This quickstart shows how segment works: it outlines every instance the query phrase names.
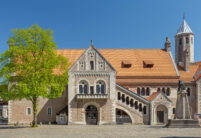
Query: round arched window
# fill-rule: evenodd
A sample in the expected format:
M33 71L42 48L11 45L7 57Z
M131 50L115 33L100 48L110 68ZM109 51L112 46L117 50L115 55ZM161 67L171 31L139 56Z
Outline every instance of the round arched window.
M141 96L145 96L145 88L142 88L141 91Z
M150 94L150 88L147 88L146 91L146 96L149 96Z
M88 92L88 83L84 80L83 80L79 82L79 93L82 94L84 93L85 94L89 93Z
M118 92L118 97L117 97L119 101L121 98L121 94L122 93Z
M106 90L104 81L98 81L96 84L96 93L99 94L105 94L106 93L105 90Z
M125 100L125 95L123 93L122 97L122 101L124 104Z
M167 87L166 96L170 96L170 88L168 88Z

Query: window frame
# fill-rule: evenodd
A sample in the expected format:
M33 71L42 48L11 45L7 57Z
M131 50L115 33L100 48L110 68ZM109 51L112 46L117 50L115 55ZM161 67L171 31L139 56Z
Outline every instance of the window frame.
M26 110L26 115L30 116L32 113L32 108L31 107L27 107ZM30 112L29 114L29 110L30 108Z
M190 38L186 37L186 44L189 44L189 39Z
M52 115L52 107L47 107L47 115L51 116ZM49 111L50 111L50 114L49 114ZM49 109L51 109L49 110Z
M78 87L78 93L81 94L88 94L89 88L89 83L85 80L81 80L80 82L79 80Z
M94 67L95 69L94 62L92 59L90 62L90 70L95 70Z
M141 96L145 96L145 91L146 91L144 87L142 88L141 89Z
M96 92L94 93L99 94L106 94L106 85L105 81L101 80L97 80L99 81L96 81Z
M148 87L147 86L145 94L146 96L150 96L150 88Z

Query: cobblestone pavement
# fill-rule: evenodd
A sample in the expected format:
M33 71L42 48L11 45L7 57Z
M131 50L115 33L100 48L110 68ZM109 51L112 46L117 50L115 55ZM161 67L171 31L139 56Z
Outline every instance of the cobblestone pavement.
M166 128L159 126L134 125L109 125L93 126L75 125L71 126L61 125L42 125L37 128L23 127L16 127L0 126L0 138L54 138L67 138L65 137L72 138L103 138L101 137L108 138L126 138L132 137L146 138L151 137L149 138L156 137L169 137L167 138L176 137L201 137L201 128Z

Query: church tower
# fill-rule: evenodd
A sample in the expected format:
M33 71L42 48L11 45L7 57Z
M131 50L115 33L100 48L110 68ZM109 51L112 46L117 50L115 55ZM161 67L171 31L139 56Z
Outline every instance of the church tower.
M193 63L194 61L194 34L190 28L185 20L185 18L184 18L182 23L175 36L175 58L176 64L182 67L184 67L186 63L184 62ZM185 56L187 49L188 51L189 56Z

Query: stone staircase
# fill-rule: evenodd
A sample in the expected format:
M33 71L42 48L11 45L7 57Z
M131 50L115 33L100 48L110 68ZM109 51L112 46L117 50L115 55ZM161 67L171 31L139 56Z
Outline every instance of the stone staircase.
M127 89L119 85L117 85L116 103L117 108L120 107L124 109L130 113L133 117L138 119L143 120L144 117L148 116L149 108L149 101L146 99Z

